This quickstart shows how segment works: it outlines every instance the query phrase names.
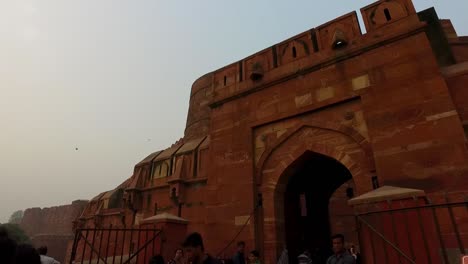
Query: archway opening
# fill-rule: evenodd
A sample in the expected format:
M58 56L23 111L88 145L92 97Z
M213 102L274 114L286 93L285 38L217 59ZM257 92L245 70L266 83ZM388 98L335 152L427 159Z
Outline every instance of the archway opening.
M331 249L330 236L334 233L344 233L347 240L357 244L357 235L353 234L356 229L352 209L347 203L348 199L352 198L354 186L351 174L347 168L335 159L323 155L308 151L291 164L282 175L281 180L286 188L277 194L283 197L284 215L284 236L290 259L290 263L297 263L297 256L307 250L311 253L314 263L325 263L327 257L332 254Z

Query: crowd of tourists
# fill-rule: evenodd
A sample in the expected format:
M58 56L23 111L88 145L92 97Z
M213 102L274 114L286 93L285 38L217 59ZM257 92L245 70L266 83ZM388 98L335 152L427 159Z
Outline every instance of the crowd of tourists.
M202 236L198 233L191 233L185 240L181 247L176 250L172 259L166 262L160 254L152 257L149 264L261 264L261 257L258 250L251 250L246 258L245 253L245 242L241 241L237 242L237 250L234 256L230 259L215 257L205 252ZM11 264L61 264L54 259L47 256L47 247L43 247L36 249L32 246L28 244L17 244L13 239L9 237L7 231L0 228L0 263ZM360 257L353 246L348 249L345 248L345 243L343 235L338 234L331 237L332 243L333 254L327 258L326 262L314 259L311 253L307 250L298 256L295 262L301 264L360 264ZM287 249L285 248L277 261L277 264L289 264L290 260Z
M183 244L183 248L178 248L175 252L173 258L166 263L161 255L154 256L151 260L149 264L261 264L260 259L260 255L258 250L253 250L249 252L248 257L245 256L245 242L241 241L237 242L237 250L234 256L230 259L213 257L213 256L205 252L202 236L198 233L193 233L188 236ZM360 264L360 255L352 244L349 248L345 248L345 244L344 235L338 234L331 237L333 254L323 261L323 262L314 258L308 250L305 251L297 257L297 263L302 264ZM289 264L289 258L287 249L285 248L277 261L277 264Z

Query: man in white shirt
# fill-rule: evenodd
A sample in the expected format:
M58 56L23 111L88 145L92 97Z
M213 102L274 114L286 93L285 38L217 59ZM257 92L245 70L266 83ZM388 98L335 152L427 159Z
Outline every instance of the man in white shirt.
M39 248L38 251L40 255L41 264L60 264L60 262L56 261L54 258L47 256L47 247L45 246L43 246Z

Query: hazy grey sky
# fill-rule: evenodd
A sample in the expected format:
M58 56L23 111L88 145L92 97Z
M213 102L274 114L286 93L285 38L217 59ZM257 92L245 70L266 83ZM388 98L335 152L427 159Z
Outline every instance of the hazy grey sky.
M0 0L0 183L0 222L5 222L14 210L32 207L44 207L69 203L76 199L89 199L101 192L115 187L131 175L134 164L153 151L166 148L183 135L191 83L198 77L289 37L369 4L373 0L327 1L243 0L239 1L205 0L126 0ZM468 35L467 0L414 0L418 11L434 5L441 18L451 18L459 34Z

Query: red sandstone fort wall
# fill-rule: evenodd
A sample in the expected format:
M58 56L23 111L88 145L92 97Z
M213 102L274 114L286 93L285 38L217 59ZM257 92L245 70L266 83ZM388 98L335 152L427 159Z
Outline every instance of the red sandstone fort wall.
M86 205L88 201L74 201L72 204L52 207L48 208L32 208L25 210L22 221L20 225L30 237L32 237L38 234L68 234L72 233L72 222L79 216Z
M446 19L442 19L441 22L443 29L451 47L452 52L457 62L459 63L463 62L468 61L468 37L464 36L463 37L459 37L453 25L450 20Z
M449 84L450 90L453 100L458 112L463 125L465 129L465 133L468 139L468 106L467 102L468 94L468 89L466 89L468 81L468 64L467 62L464 68L459 70L465 72L458 75L452 76L447 79L447 83Z
M71 202L73 204L52 207L48 208L34 208L26 209L22 220L20 224L21 227L31 239L35 247L46 246L48 247L48 254L61 262L65 260L68 241L73 240L73 221L80 215L89 201L78 201Z
M468 38L466 37L465 37L452 42L452 49L454 53L455 57L458 62L464 62L468 61Z

